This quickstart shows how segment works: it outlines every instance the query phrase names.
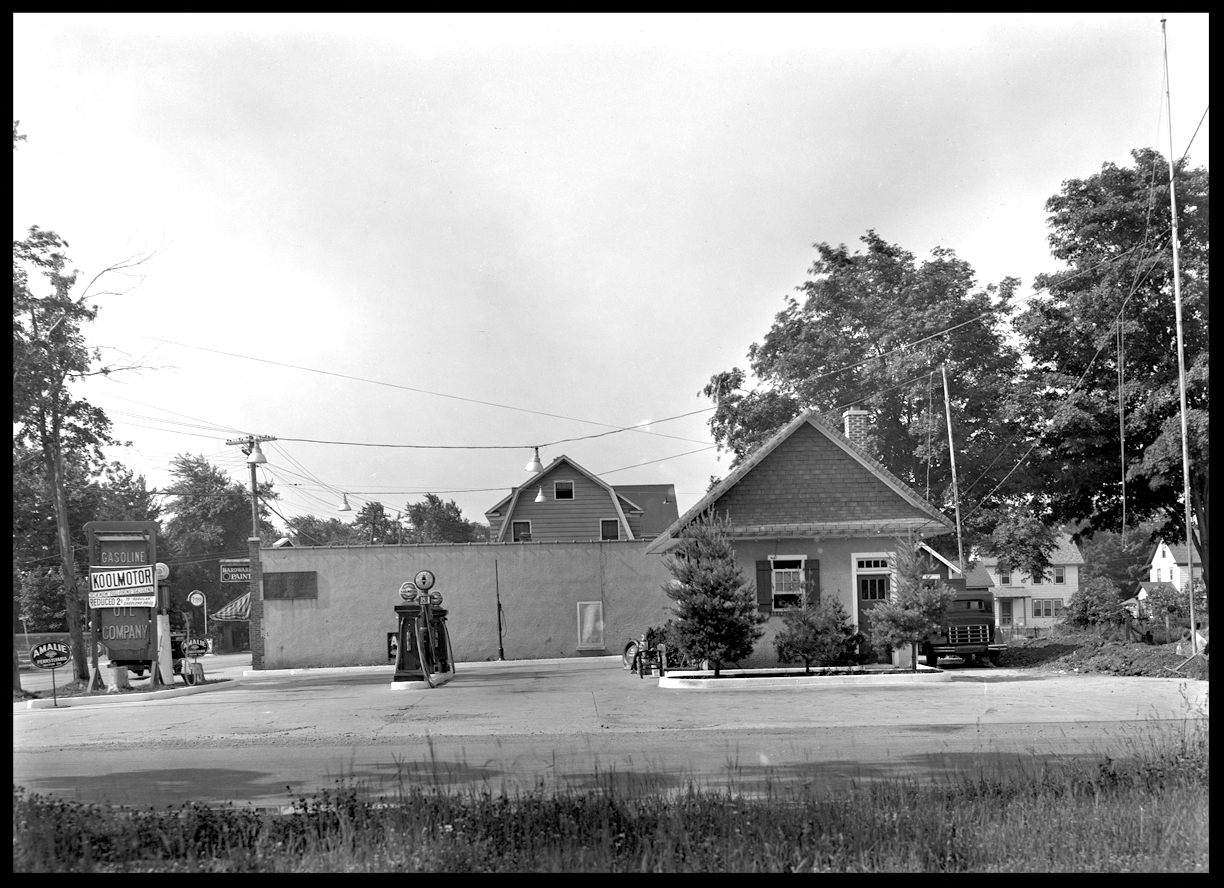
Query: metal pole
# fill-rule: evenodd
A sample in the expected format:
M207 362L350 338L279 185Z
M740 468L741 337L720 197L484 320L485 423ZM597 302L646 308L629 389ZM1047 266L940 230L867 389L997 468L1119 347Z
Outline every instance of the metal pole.
M1182 307L1179 266L1177 210L1175 195L1171 102L1169 90L1167 38L1165 31L1165 19L1161 18L1162 34L1165 43L1164 54L1166 89L1166 107L1169 113L1170 152L1168 157L1170 180L1170 200L1172 224L1172 246L1180 399L1180 418L1183 482L1184 515L1189 574L1188 585L1192 651L1197 656L1197 628L1195 618L1193 569L1194 559L1194 544L1191 520L1192 505L1190 491L1190 459L1189 455L1186 386Z
M499 586L498 563L495 558L495 590L497 609L499 644L499 660L504 660L503 640L502 609L500 601Z
M945 365L941 365L947 423L951 463L953 494L954 499L959 562L962 577L964 577L965 565L961 529L960 509L955 454L949 396Z

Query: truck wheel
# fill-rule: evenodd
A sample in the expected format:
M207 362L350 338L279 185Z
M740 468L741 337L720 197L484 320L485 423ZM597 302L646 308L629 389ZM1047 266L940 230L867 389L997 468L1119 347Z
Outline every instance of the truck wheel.
M988 653L988 659L991 665L998 667L1000 658L1001 655L999 651L992 651Z
M938 657L933 648L929 647L925 651L926 664L935 669L938 665Z
M135 677L140 678L144 676L145 669L141 668L129 667L130 671Z

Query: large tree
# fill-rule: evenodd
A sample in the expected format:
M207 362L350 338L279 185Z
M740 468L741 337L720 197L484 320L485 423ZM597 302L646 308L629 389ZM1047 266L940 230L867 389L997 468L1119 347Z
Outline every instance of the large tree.
M1069 179L1047 203L1052 253L1068 267L1037 279L1039 294L1018 317L1018 332L1033 365L1028 375L1033 397L1041 407L1040 442L1032 461L1047 519L1053 523L1080 521L1083 536L1098 530L1121 531L1124 508L1128 528L1148 519L1156 522L1155 533L1168 539L1184 539L1179 388L1168 163L1156 150L1144 149L1132 152L1133 166L1104 164L1100 172L1084 179ZM1209 171L1179 162L1175 180L1177 204L1191 467L1191 501L1195 523L1191 535L1206 577L1209 551L1209 346ZM1123 498L1121 427L1125 429L1125 504ZM1120 422L1120 389L1124 427Z
M1005 332L1015 278L982 288L977 285L972 267L949 249L938 248L924 261L870 231L862 238L866 251L852 253L845 245L815 244L818 256L810 270L811 278L796 288L802 297L789 297L762 342L752 344L747 356L758 387L745 391L747 375L740 367L714 375L702 392L717 405L709 424L719 447L731 451L735 465L803 410L815 408L838 424L843 408L856 405L872 413L873 430L869 448L895 475L936 502L951 505L951 470L941 368L947 371L961 497L977 503L989 492L989 508L1025 490L1022 473L1014 474L1002 488L994 489L1023 452L1027 419L1011 389L1020 367L1019 353L1007 343Z
M306 546L341 546L361 543L360 533L353 525L333 517L322 519L312 514L304 514L286 519L286 528L296 544Z
M73 393L72 383L95 372L96 352L87 347L82 327L96 317L97 307L72 294L78 274L69 268L65 242L53 233L32 226L26 238L14 242L13 290L14 334L14 447L28 444L37 454L51 497L67 619L76 673L80 679L88 678L82 614L76 579L74 544L69 517L67 455L82 454L101 463L101 446L112 443L110 422L104 412Z
M405 515L408 525L407 541L418 543L435 543L439 542L460 543L472 542L481 539L480 526L464 518L460 509L454 501L444 502L437 494L427 493L423 502L405 504Z
M228 585L223 587L220 582L220 559L225 558L242 558L248 555L248 539L252 533L250 492L247 487L231 479L225 471L213 465L202 455L180 454L171 462L171 483L164 491L171 496L165 507L169 517L163 526L169 549L164 558L159 547L159 559L169 564L171 573L168 581L172 591L172 606L185 611L190 592L198 589L207 595L211 610L215 610L247 591L245 586ZM257 486L259 534L264 543L270 543L278 537L270 521L266 502L278 498L271 484L264 483Z
M113 373L117 368L100 365L100 353L86 345L84 328L97 317L98 307L93 300L117 293L94 287L114 274L125 275L149 259L149 255L124 259L98 272L82 289L77 287L79 273L70 267L67 242L55 233L33 225L25 238L13 242L13 415L15 448L25 445L36 452L52 502L66 613L76 674L82 680L88 679L83 620L76 577L74 543L68 503L68 463L74 455L101 464L103 445L113 444L110 421L104 412L76 394L74 384L87 376ZM23 140L14 121L14 148ZM15 687L20 683L14 656Z

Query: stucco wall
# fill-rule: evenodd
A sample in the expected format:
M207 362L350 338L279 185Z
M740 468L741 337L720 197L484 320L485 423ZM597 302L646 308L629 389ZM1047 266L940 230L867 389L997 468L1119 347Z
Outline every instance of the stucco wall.
M853 554L892 551L897 543L890 537L875 538L853 539L733 540L732 545L746 577L755 579L755 563L772 555L806 555L809 560L820 560L820 584L822 601L839 600L852 621L856 620ZM740 663L745 668L778 665L774 641L783 624L783 617L778 614L771 616L765 627L765 634L758 642L752 657Z
M319 598L311 600L267 600L263 602L264 664L266 669L386 664L386 634L397 629L394 606L401 602L397 589L424 568L437 575L436 590L443 595L454 656L458 662L496 659L498 654L497 589L503 606L503 646L506 659L618 654L626 640L669 618L671 603L661 588L669 577L658 555L645 556L646 541L294 548L260 550L263 572L316 571ZM605 650L578 651L577 602L603 601Z

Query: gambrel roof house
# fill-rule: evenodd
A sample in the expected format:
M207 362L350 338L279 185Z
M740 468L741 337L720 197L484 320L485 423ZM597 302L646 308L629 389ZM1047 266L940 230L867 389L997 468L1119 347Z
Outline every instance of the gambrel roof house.
M871 609L891 596L897 540L919 540L955 532L955 523L868 454L861 444L870 414L852 408L843 414L844 436L815 411L805 412L779 431L645 548L648 554L665 554L677 544L681 530L708 510L729 521L728 535L745 576L755 579L759 611L772 617L816 597L838 599L854 623L867 632ZM777 662L772 643L782 620L771 618L752 658L741 665L765 665Z
M679 515L674 488L670 484L610 486L565 455L561 455L521 487L515 489L485 513L494 542L524 542L594 540L649 540L668 526Z

